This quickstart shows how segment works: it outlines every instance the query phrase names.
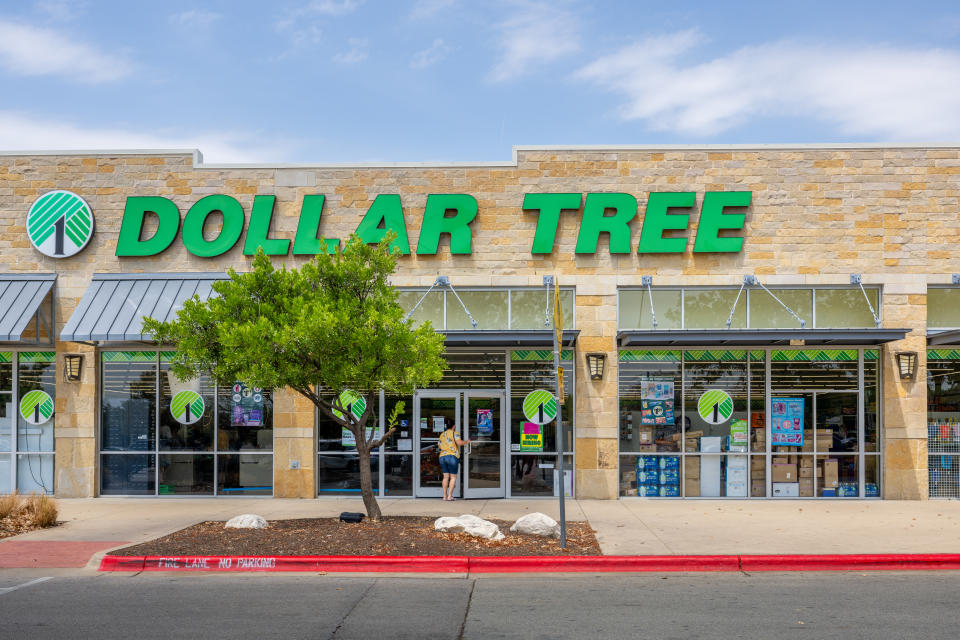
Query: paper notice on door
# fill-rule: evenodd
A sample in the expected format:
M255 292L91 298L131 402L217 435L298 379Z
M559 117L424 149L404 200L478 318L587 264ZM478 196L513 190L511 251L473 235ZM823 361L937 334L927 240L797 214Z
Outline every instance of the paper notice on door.
M433 422L433 431L436 433L442 433L445 428L445 416L433 416L432 420Z
M412 439L397 439L397 451L412 451Z

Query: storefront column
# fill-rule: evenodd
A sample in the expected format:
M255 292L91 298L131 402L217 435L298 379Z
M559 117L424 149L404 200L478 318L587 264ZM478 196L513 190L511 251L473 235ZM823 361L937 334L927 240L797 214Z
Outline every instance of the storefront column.
M601 295L579 295L582 289L588 293L597 286L587 287L578 282L576 304L576 325L581 331L577 344L576 365L576 462L577 468L575 482L577 497L584 499L618 499L617 359L616 338L616 319L617 299L615 285ZM588 353L604 353L606 357L603 380L592 380L585 360Z
M274 402L274 496L280 498L316 498L315 462L316 458L314 431L314 405L300 394L288 389L280 389L275 391Z
M886 344L882 350L883 368L883 497L887 499L928 499L928 474L926 414L927 406L926 365L926 285L919 277L916 282L887 284L883 293L883 320L886 327L909 327L913 329L903 340ZM914 380L901 381L895 354L902 351L915 351L918 355L918 368Z
M97 354L93 347L72 343L57 343L55 419L54 435L55 441L55 473L54 492L57 497L66 498L94 497L95 493L96 477L96 442ZM81 380L77 382L64 382L65 358L66 353L83 355Z

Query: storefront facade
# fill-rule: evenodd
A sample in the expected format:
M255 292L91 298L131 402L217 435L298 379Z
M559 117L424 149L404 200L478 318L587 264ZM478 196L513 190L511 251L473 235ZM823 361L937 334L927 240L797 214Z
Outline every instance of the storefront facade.
M356 457L342 431L290 390L218 388L202 379L184 387L165 373L168 353L139 333L142 316L169 317L192 295L206 296L228 268L245 269L258 246L291 267L354 232L373 242L387 227L399 231L402 256L393 281L414 322L429 321L447 337L449 370L441 382L408 398L400 429L371 463L381 496L430 497L438 492L432 454L437 425L451 419L476 441L464 457L463 497L551 497L558 492L556 421L543 426L540 448L522 447L523 400L530 391L552 386L551 290L543 277L556 276L563 304L566 397L560 406L570 490L579 498L802 498L917 499L960 496L960 404L959 259L953 249L960 235L960 148L837 145L707 148L517 148L509 163L312 167L205 165L197 152L157 151L0 154L0 491L52 490L57 496L166 495L313 497L357 493ZM380 396L380 417L398 400Z

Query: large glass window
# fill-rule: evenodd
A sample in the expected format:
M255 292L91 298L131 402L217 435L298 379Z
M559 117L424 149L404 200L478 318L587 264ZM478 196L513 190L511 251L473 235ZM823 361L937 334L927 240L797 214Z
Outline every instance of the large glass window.
M927 328L960 329L960 287L929 287L927 294Z
M647 497L878 497L880 457L878 398L879 386L879 352L875 349L816 349L692 350L621 350L619 356L620 495Z
M435 330L470 330L474 328L463 306L477 322L476 330L528 330L551 328L544 324L545 317L552 319L552 293L545 288L525 289L482 289L456 288L456 294L451 290L441 290L435 289L425 296L426 289L408 289L398 290L398 302L405 310L414 310L410 318L418 325L429 319ZM570 289L560 289L560 296L563 312L564 327L569 329L574 327L574 291Z
M618 327L627 330L650 330L654 328L650 302L651 293L658 329L713 329L726 328L728 320L731 328L777 329L778 328L799 328L798 316L810 328L846 328L875 327L875 322L870 307L879 315L880 290L876 287L865 287L866 297L859 287L781 287L765 290L759 287L665 288L623 289L619 291L618 314ZM953 312L956 326L960 326L959 313Z
M271 495L273 491L273 391L237 384L217 389L207 377L179 382L169 369L170 352L142 351L107 351L101 353L101 495Z
M927 350L927 396L929 496L934 497L960 498L960 349L948 347Z
M15 490L25 493L54 493L54 417L56 397L55 352L0 352L0 493L8 493Z

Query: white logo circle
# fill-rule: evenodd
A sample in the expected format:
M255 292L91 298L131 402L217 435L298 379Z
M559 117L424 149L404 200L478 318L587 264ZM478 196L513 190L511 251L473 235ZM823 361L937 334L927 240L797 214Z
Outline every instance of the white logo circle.
M72 192L63 190L55 190L41 195L33 204L27 214L26 227L28 237L32 245L41 253L51 258L65 258L77 254L88 244L94 233L94 219L92 210L84 199Z

